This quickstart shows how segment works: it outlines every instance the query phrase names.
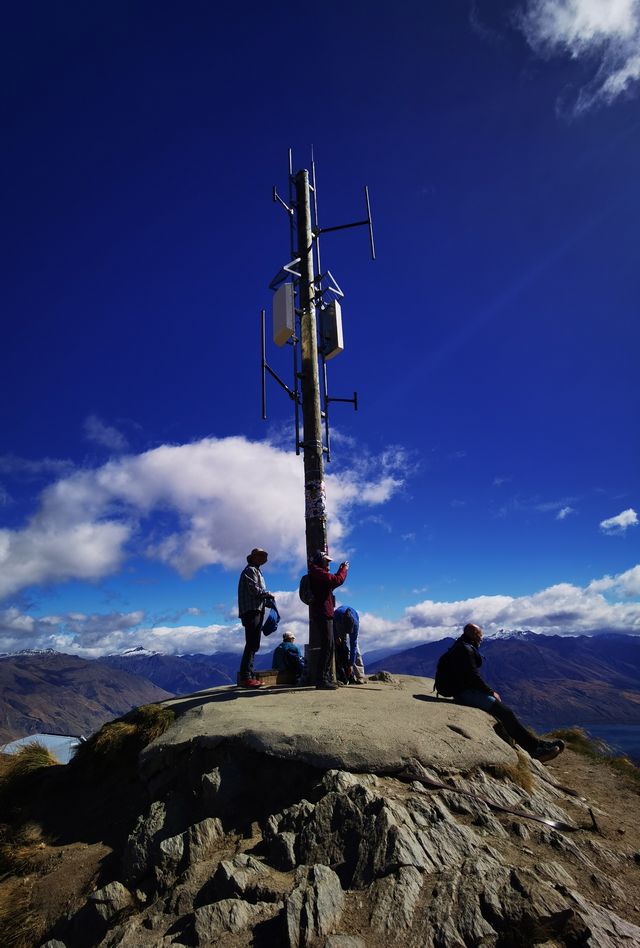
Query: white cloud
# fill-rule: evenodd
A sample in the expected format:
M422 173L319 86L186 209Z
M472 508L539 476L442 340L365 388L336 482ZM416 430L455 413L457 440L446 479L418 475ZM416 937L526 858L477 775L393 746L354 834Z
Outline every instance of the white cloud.
M459 635L465 623L475 620L489 636L503 629L525 629L545 634L572 635L609 631L640 634L640 568L639 564L622 573L593 580L585 588L563 582L526 596L514 597L503 595L479 596L453 602L426 600L408 607L399 619L388 619L359 608L361 619L361 647L364 652L384 647L412 647L428 641ZM80 613L35 618L14 608L0 613L0 651L50 647L91 658L140 645L150 650L171 654L194 652L242 651L244 637L239 621L232 616L226 624L183 625L150 624L142 612L85 615ZM300 646L308 642L308 611L298 598L297 589L275 592L282 618L277 635L263 642L263 650L271 650L285 631L293 631ZM347 589L339 601L353 602Z
M12 477L18 477L22 479L34 479L51 475L62 476L74 468L71 462L63 459L45 458L37 460L22 458L12 454L0 455L0 473Z
M556 517L557 520L563 520L573 513L575 513L575 509L570 506L563 507L557 512Z
M303 469L301 459L266 442L252 442L240 436L223 439L212 438L185 445L165 445L144 453L112 460L96 470L81 470L54 483L42 493L39 510L22 530L0 530L0 597L5 597L27 586L74 578L93 580L112 573L121 566L127 552L125 545L135 538L148 557L158 559L187 577L203 566L214 564L233 569L244 563L247 551L259 544L268 548L272 562L302 565L305 559ZM388 451L374 463L357 463L359 468L326 475L327 506L334 552L341 555L340 545L349 534L357 508L382 505L402 486L405 466L402 452ZM173 520L170 528L159 524L169 517Z
M601 579L592 581L589 585L588 590L597 592L610 591L626 597L635 597L640 596L640 564L626 571L613 577L607 575Z
M594 106L610 104L620 96L633 90L640 78L640 0L528 0L518 22L532 48L541 55L548 56L558 53L568 54L572 59L596 63L595 74L589 83L580 90L573 106L573 111L578 114Z
M602 532L609 535L624 534L626 530L630 527L638 525L638 518L634 508L628 508L616 516L604 520L600 522L600 528Z
M89 440L94 442L116 453L125 452L128 448L128 443L123 434L114 427L107 425L98 417L92 414L85 419L84 426L85 437Z

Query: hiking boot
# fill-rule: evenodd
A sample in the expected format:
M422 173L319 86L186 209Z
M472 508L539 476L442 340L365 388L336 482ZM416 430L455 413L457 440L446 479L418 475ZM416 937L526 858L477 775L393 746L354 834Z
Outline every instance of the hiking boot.
M240 682L241 686L251 688L263 687L263 682L255 678L248 678L250 679L245 679Z
M337 683L330 681L323 681L316 684L316 690L338 690L339 686Z
M542 763L550 761L557 757L564 749L566 744L561 740L557 740L552 742L540 741L535 749L532 751L531 756Z

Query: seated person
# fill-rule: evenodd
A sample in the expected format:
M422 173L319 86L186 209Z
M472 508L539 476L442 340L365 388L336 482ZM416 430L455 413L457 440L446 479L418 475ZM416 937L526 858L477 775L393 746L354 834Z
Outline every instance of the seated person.
M482 710L490 714L500 722L511 739L520 746L533 758L543 762L551 761L562 752L565 746L563 740L544 741L533 732L521 724L512 710L501 701L500 695L485 682L479 671L483 661L478 650L483 637L483 632L480 626L474 623L469 623L464 626L462 635L446 653L448 659L447 686L456 703Z
M301 655L299 647L295 644L295 637L293 633L286 631L283 635L283 640L277 647L274 652L272 662L272 668L282 672L288 672L293 673L296 679L302 676L304 669L304 660Z

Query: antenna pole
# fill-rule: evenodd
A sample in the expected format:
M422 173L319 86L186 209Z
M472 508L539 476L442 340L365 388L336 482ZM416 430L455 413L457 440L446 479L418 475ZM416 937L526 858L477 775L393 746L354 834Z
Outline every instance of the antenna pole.
M300 270L299 293L301 336L301 375L303 430L303 450L305 485L305 516L307 556L311 557L315 551L327 549L326 514L318 359L314 283L313 241L308 170L300 170L295 176L296 206L299 266ZM315 679L320 648L319 630L310 622L309 660L311 681Z

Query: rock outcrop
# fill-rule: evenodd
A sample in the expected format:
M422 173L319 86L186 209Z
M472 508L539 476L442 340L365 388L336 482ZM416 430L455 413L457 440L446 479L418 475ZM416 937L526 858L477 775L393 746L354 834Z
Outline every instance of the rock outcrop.
M251 727L237 725L223 737L225 718L208 728L194 707L195 732L189 734L186 721L146 750L140 767L149 788L150 803L132 830L111 883L91 895L79 912L53 933L68 948L155 948L161 946L283 946L287 948L446 948L544 945L589 948L631 948L640 944L640 929L616 913L616 884L638 869L633 855L616 852L595 836L586 804L550 782L545 769L505 744L502 772L495 762L501 752L488 715L445 707L454 727L477 736L476 753L486 744L488 759L445 768L439 749L435 767L425 746L418 760L381 745L370 758L378 767L347 767L335 740L322 743L300 716L276 734L270 719L271 742L265 739L257 718ZM451 743L450 761L469 760L468 737L448 727L444 738ZM369 747L364 740L355 751L345 745L344 757L363 763ZM508 811L562 821L564 831ZM265 713L262 695L250 705L259 718ZM351 702L361 701L363 691L352 689ZM437 789L428 783L445 783L449 789Z

